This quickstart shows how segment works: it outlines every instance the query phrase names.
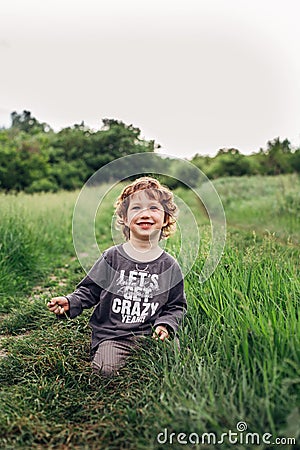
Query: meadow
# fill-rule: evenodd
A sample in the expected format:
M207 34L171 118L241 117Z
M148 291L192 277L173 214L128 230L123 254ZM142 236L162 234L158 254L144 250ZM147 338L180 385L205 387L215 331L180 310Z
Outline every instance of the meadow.
M117 377L107 381L91 374L89 355L90 330L88 326L89 310L74 320L59 320L47 311L46 304L51 297L71 292L84 275L72 243L72 216L79 191L28 195L0 195L0 449L57 449L116 450L203 449L285 449L300 448L300 346L299 301L300 179L295 174L274 177L247 177L218 179L214 184L224 206L227 222L226 246L219 264L209 279L200 284L200 275L209 247L210 225L193 193L179 188L175 194L188 204L196 219L201 237L201 247L195 262L185 279L188 311L179 334L181 345L180 353L172 341L165 343L149 340L143 352L133 355ZM96 238L103 248L112 244L111 229L112 199L116 193L112 192L103 203L96 219ZM181 240L176 235L167 242L166 249L176 256Z

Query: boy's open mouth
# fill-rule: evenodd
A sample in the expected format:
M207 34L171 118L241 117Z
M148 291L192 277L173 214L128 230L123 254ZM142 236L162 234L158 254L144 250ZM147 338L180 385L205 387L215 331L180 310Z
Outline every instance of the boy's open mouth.
M154 224L151 222L138 222L137 225L143 229L147 229L151 227Z

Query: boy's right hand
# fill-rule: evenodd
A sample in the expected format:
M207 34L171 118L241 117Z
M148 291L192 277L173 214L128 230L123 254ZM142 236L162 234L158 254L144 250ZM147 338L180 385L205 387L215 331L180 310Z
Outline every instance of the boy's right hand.
M65 313L65 312L69 310L69 303L66 297L54 297L48 302L47 306L49 310L57 315L61 315Z

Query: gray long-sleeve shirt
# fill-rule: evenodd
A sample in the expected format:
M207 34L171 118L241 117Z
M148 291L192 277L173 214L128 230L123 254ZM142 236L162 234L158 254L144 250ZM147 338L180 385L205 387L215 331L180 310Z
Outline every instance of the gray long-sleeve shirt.
M121 245L117 245L105 251L86 276L78 285L75 291L67 296L70 305L69 316L73 318L82 313L83 309L95 307L90 320L90 325L92 329L92 349L97 347L99 343L105 340L136 335L148 335L153 333L153 327L164 324L176 333L187 306L184 292L183 277L179 266L175 259L165 251L155 260L147 262L139 262L128 256Z

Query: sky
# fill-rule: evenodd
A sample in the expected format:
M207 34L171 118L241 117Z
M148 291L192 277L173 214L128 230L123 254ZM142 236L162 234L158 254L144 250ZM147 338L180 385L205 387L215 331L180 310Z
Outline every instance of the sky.
M300 147L300 0L42 0L2 0L0 18L0 126L10 126L10 112L28 110L40 121L48 123L55 130L84 121L90 128L101 129L103 117L117 119L140 128L142 138L151 139L162 146L159 152L183 158L190 158L197 153L214 156L220 148L236 148L247 155L266 147L268 141L277 137L289 139L294 147Z

